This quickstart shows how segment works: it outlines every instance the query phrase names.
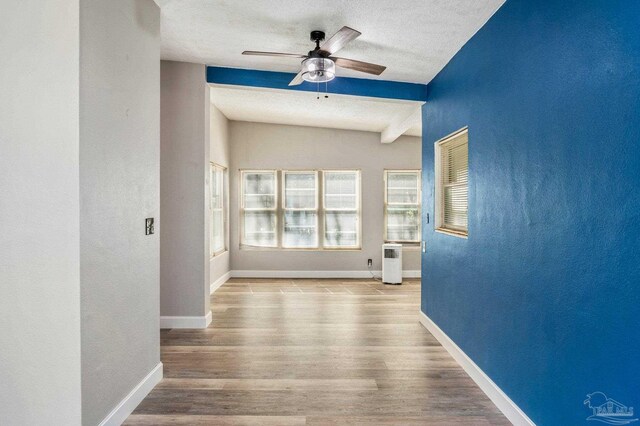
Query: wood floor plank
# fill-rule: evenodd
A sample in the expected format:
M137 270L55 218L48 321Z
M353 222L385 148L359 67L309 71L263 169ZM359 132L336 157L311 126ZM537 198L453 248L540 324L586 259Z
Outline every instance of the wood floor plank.
M195 426L295 426L301 426L306 424L306 419L302 416L256 416L194 415L143 415L135 414L130 416L123 425L127 426L165 426L172 425Z
M240 279L234 278L223 285L212 297L213 323L205 330L161 330L161 358L164 365L164 379L144 400L124 424L133 425L454 425L505 425L510 424L491 402L434 338L418 322L420 287L418 280L408 280L400 286L386 286L375 280L342 280Z

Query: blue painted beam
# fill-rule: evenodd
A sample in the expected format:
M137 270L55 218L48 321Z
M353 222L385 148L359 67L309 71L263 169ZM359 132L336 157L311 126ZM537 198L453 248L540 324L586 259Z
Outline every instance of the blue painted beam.
M410 83L381 80L363 79L343 77L337 77L328 84L328 93L338 94L424 102L427 98L427 85L423 84ZM291 73L241 69L220 67L207 67L207 82L217 84L257 87L313 92L317 92L317 84L305 82L297 86L288 86L289 82L294 78L295 74ZM321 91L324 91L324 85L321 83Z

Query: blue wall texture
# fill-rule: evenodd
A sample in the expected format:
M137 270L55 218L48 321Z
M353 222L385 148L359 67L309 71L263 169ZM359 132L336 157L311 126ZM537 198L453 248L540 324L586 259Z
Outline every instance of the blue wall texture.
M434 141L468 124L469 128L469 236L466 240L433 232L433 221L423 227L428 251L423 255L422 310L460 346L533 421L540 425L583 425L591 411L583 403L588 392L601 391L609 397L640 410L640 1L553 0L543 1L508 0L490 21L475 35L429 85L423 120L424 213L433 216L434 170Z
M427 95L427 84L421 84L361 78L337 77L329 82L326 88L328 95L335 94L408 100L425 102ZM289 82L297 75L293 73L218 67L209 66L207 70L207 82L216 84L233 85L279 89L298 91L315 92L319 89L323 97L326 85L320 84L319 88L317 84L306 82L293 86L288 86Z

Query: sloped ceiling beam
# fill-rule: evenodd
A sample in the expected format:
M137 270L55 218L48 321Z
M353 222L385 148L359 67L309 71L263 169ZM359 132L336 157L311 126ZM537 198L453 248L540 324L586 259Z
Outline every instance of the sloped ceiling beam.
M401 115L391 122L381 133L381 143L392 143L409 129L422 120L422 103L414 108L409 114L403 116Z

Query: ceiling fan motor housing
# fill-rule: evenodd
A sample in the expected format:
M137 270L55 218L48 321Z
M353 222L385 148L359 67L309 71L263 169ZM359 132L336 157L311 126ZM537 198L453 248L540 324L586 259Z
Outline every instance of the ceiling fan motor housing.
M318 43L324 40L325 38L325 34L323 31L315 30L310 32L310 40Z

